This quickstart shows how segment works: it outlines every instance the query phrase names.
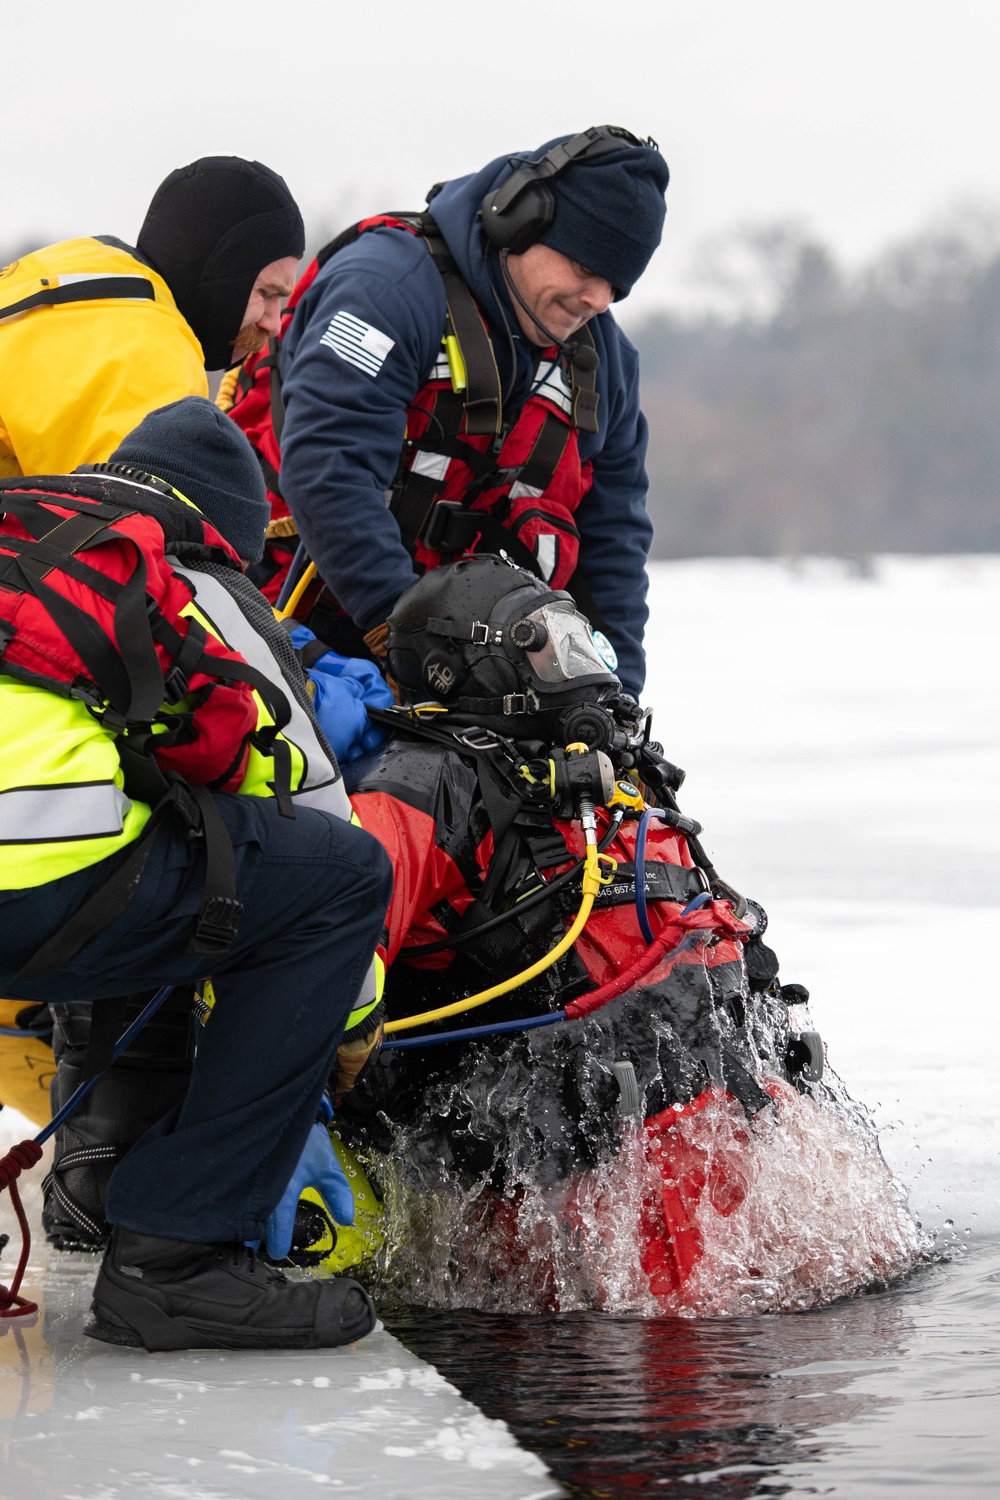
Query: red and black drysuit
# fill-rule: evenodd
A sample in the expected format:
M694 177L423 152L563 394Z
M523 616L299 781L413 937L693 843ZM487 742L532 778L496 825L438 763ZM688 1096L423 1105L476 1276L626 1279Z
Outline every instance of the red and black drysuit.
M725 938L661 962L638 987L583 1021L483 1039L384 1054L338 1110L344 1124L381 1149L391 1149L393 1136L377 1118L379 1112L406 1131L406 1151L427 1181L443 1173L492 1182L550 1184L610 1157L622 1139L614 1061L633 1063L652 1148L663 1151L675 1105L701 1109L728 1092L752 1115L770 1102L747 1033L748 1008L770 1004L776 1015L785 1009L748 987L743 942ZM413 950L467 930L507 905L512 892L554 878L584 852L580 825L533 809L504 809L478 756L398 737L345 772L352 803L362 825L386 846L394 867L394 892L387 919L388 1011L390 1020L442 1005L520 971L554 947L580 902L579 887L456 949L421 956ZM614 881L603 891L573 952L533 983L462 1016L404 1033L409 1037L551 1011L631 965L646 947L634 906L635 821L624 822L606 851L619 861ZM655 934L706 886L682 834L653 823L646 848L649 921ZM684 1183L664 1188L663 1210L650 1228L649 1270L660 1276L660 1290L676 1283L699 1249L687 1225L685 1197L705 1187L701 1161L687 1164ZM776 973L774 957L755 940L752 965ZM494 826L500 818L509 824L494 848ZM772 1072L785 1075L784 1063L775 1057ZM468 1102L491 1098L488 1109Z

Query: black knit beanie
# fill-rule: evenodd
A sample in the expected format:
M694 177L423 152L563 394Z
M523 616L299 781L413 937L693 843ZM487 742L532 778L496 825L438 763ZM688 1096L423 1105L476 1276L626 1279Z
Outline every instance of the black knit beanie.
M157 189L137 239L137 250L167 282L180 312L201 342L207 370L224 368L232 363L232 344L239 332L253 285L261 270L275 260L304 254L305 237L301 215L283 179L264 165L234 157L206 157L173 172Z
M642 274L661 239L666 210L664 196L669 180L669 168L658 150L651 146L637 146L574 162L549 183L556 202L553 223L539 241L565 255L611 283L619 300L627 295Z
M261 471L250 444L241 430L206 398L187 397L152 411L121 443L109 460L136 468L167 482L195 505L245 561L255 562L261 559L270 510Z

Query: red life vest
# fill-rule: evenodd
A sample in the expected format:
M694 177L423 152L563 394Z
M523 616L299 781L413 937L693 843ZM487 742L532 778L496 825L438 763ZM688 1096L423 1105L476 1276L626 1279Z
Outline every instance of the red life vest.
M596 372L568 367L555 348L542 352L531 392L511 424L506 421L497 366L486 323L430 214L408 216L380 215L360 222L322 250L300 279L284 311L280 333L265 350L244 361L230 414L253 444L267 485L273 513L265 556L273 575L263 584L266 596L276 600L298 542L294 522L280 489L280 442L284 416L279 369L280 342L304 293L330 257L366 231L387 225L423 237L446 286L447 314L441 350L429 378L410 403L405 441L390 502L403 542L421 571L476 550L507 551L513 562L531 569L557 590L566 587L576 569L580 537L573 516L592 481L591 465L579 456L577 430L597 432ZM304 598L299 614L309 612L316 590ZM593 345L585 327L576 339Z
M154 804L166 792L170 772L196 784L228 790L240 784L252 735L259 738L253 688L263 695L280 728L288 722L289 709L282 693L183 610L191 602L192 588L172 566L167 553L195 568L208 564L241 570L233 549L195 509L182 506L161 482L137 473L132 480L105 472L74 475L0 481L0 669L5 675L83 701L116 738L129 795Z

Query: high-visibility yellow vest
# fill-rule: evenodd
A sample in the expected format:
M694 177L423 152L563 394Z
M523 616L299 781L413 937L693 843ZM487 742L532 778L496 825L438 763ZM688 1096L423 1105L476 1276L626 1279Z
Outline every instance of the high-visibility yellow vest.
M81 463L106 461L120 442L151 410L184 396L208 396L202 349L161 277L126 248L94 238L80 238L47 247L0 268L0 476L69 473ZM62 295L75 299L51 304L41 299ZM102 280L113 295L100 296Z

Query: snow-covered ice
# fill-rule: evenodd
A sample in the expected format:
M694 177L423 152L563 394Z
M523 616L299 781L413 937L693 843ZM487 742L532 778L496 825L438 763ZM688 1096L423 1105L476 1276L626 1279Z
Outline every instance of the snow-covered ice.
M698 561L658 565L651 590L653 636L646 701L657 705L654 734L688 773L680 803L705 825L705 844L726 879L765 904L784 979L805 982L832 1062L851 1090L877 1112L885 1155L911 1189L911 1204L928 1229L995 1237L1000 1227L1000 1123L995 1102L1000 1070L1000 631L1000 558L988 555L945 558L878 557L863 565L833 559Z

